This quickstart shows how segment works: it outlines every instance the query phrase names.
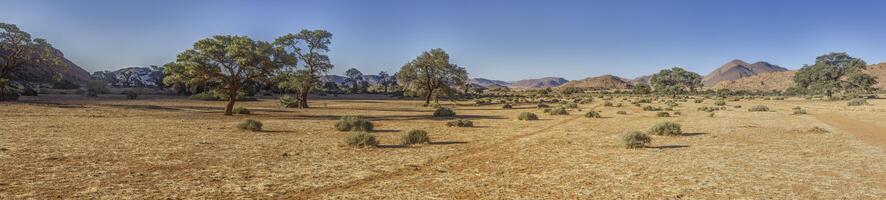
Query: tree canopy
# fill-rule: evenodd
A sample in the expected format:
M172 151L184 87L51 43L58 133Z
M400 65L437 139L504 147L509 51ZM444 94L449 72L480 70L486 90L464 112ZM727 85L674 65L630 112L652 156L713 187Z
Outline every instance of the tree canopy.
M450 63L449 55L442 49L436 48L424 52L413 60L404 65L397 74L396 78L404 88L406 90L412 92L417 95L425 95L426 105L429 105L432 98L436 101L437 95L444 94L450 94L457 90L452 87L462 87L468 82L468 75L465 69L454 64Z
M320 81L320 77L327 74L334 66L331 63L329 57L325 54L330 51L329 46L331 43L332 34L324 30L306 30L306 29L296 34L287 34L276 39L273 44L278 50L283 52L282 56L283 60L292 61L285 64L286 71L281 74L282 80L278 88L294 91L298 94L296 97L298 108L308 108L307 98L309 93L316 89L323 87Z
M175 62L165 65L164 70L165 79L164 83L171 86L183 83L191 87L213 83L217 85L215 89L227 95L228 104L225 109L225 115L232 115L234 103L236 102L239 92L246 82L266 78L274 71L291 61L279 56L280 52L269 43L262 41L256 41L244 36L217 35L210 38L203 39L196 42L191 49L186 50L178 55Z
M650 80L651 85L653 90L657 93L665 95L670 95L674 96L687 93L688 92L694 92L702 86L701 82L702 78L699 74L685 70L679 67L673 67L675 68L661 70L660 72L653 75Z
M817 57L814 65L805 65L798 71L794 77L794 81L797 87L808 93L815 94L823 94L831 97L835 92L846 93L864 93L873 91L873 87L877 82L873 76L864 73L862 70L866 68L866 64L862 59L854 58L843 52L836 52Z
M15 24L0 23L0 101L7 100L14 100L18 98L17 92L10 87L10 81L6 80L13 71L17 68L29 66L35 67L37 66L64 67L60 65L61 57L60 52L44 39L38 38L32 38L30 34L20 29ZM61 77L58 73L55 77Z

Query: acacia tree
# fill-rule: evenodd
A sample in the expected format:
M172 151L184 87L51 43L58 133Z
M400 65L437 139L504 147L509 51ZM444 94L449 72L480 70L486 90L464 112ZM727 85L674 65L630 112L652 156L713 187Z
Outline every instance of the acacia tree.
M797 87L814 94L824 94L830 97L836 92L847 92L860 93L873 91L873 87L877 82L873 76L864 73L862 70L866 68L866 64L862 59L854 58L843 52L839 53L831 53L817 57L815 64L811 66L805 65L798 71L794 77L794 81Z
M359 93L364 92L366 84L364 78L363 80L363 75L360 71L355 68L351 68L346 71L345 74L346 80L345 78L345 83L349 85L350 92L353 93Z
M286 72L281 73L281 81L278 88L294 91L298 94L296 98L298 108L308 108L308 94L315 89L322 87L320 79L320 76L325 75L334 67L331 63L329 57L326 55L330 50L328 46L331 42L332 34L327 31L318 29L313 31L304 29L297 34L288 34L277 38L273 44L280 51L284 52L282 56L289 60L294 61L283 67L288 68Z
M191 87L199 86L208 83L217 83L217 89L227 95L228 102L225 108L224 115L232 115L235 102L241 89L246 82L265 78L272 72L278 69L288 61L279 56L279 52L269 42L255 41L245 36L219 35L197 41L192 48L178 54L176 61L165 66L164 71L165 78L164 83L173 86L178 83L184 83Z
M702 79L700 75L696 73L687 71L679 67L673 67L675 68L661 70L659 73L655 74L649 79L653 90L657 93L665 95L670 95L675 96L680 94L684 94L688 92L696 92L697 89L701 87L701 81Z
M436 96L440 93L448 93L455 90L451 87L459 87L465 85L468 79L467 71L462 67L450 63L449 56L443 49L437 48L424 52L413 60L403 66L397 74L396 78L405 89L419 95L424 95L426 100L425 105L429 105L432 98L437 101Z
M18 94L13 90L6 87L10 84L8 77L15 69L28 66L33 67L41 66L60 67L60 53L45 40L40 38L32 38L30 34L20 29L15 24L0 23L0 101L7 100L14 100L18 98Z
M390 86L395 83L395 82L391 76L385 71L380 71L378 75L379 77L379 84L383 86L383 90L385 94L387 94L389 86Z

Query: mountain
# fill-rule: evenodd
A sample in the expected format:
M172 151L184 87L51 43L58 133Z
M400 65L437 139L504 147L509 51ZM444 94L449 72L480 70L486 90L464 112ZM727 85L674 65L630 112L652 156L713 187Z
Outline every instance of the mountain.
M629 81L628 82L632 85L636 86L637 85L650 85L650 80L652 76L650 75L646 75L637 77L636 78Z
M139 67L128 67L112 71L98 71L93 73L92 77L103 81L113 86L122 87L153 87L161 85L163 77L162 72L159 68Z
M740 78L735 80L727 80L719 82L709 89L717 90L720 89L727 89L735 91L739 90L754 91L766 91L779 90L783 91L788 88L795 85L793 78L797 71L793 70L789 71L785 71L762 73L752 76Z
M507 87L511 84L505 81L495 80L486 79L482 78L473 78L472 80L471 78L471 83L477 85L477 86L481 86L485 88L491 88L489 89Z
M50 83L54 82L53 78L57 74L61 75L62 80L70 81L71 82L82 85L86 82L90 80L91 77L89 73L64 57L63 52L56 50L56 56L60 58L61 62L61 67L39 66L26 66L17 68L11 72L10 77L11 80L23 82L42 83Z
M559 77L543 77L545 78L533 79L527 79L513 82L509 83L511 88L524 89L540 89L554 87L559 86L569 81Z
M875 87L882 89L886 89L886 62L882 63L867 66L867 69L863 70L867 73L870 74L875 77L878 83Z
M346 78L347 77L336 75L326 75L321 77L320 76L320 81L323 82L334 82L337 84L341 84L345 82Z
M788 71L785 68L765 62L758 62L750 64L738 59L735 59L725 64L707 75L703 78L702 82L705 87L712 87L722 81L731 80L735 80L760 74L773 72Z
M599 89L629 89L633 86L629 82L625 81L625 79L611 75L602 75L604 76L592 77L579 80L570 81L557 87L560 88L574 87L578 88Z

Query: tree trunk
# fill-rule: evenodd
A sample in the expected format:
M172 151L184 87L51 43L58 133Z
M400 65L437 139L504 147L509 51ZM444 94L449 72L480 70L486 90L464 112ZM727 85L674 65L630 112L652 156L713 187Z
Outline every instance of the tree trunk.
M308 92L306 91L299 91L298 100L298 108L303 109L309 108L307 101Z
M233 115L233 108L235 104L237 96L238 91L238 87L236 84L232 84L228 91L228 102L225 108L225 112L224 115Z
M433 93L434 92L429 91L427 95L426 96L426 101L425 106L429 106L430 105L430 101L432 97Z

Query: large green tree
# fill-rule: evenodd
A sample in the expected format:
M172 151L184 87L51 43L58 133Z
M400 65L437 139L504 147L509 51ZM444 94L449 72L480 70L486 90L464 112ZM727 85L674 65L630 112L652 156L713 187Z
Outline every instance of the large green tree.
M5 100L13 100L17 99L18 95L15 90L10 88L11 82L8 77L16 68L45 66L58 68L63 67L60 63L60 52L54 48L46 40L38 38L32 38L30 34L20 29L15 24L0 23L0 101ZM54 77L62 77L58 75Z
M436 101L437 94L450 94L452 91L456 91L454 87L460 87L465 85L468 80L468 75L465 69L454 64L450 63L450 56L442 49L436 48L424 52L413 60L404 65L396 75L397 80L403 88L416 94L425 96L425 105L429 105L432 98Z
M673 67L675 68L661 70L660 72L653 75L650 79L650 83L654 92L659 94L675 96L689 92L694 92L702 86L701 82L702 78L699 74L685 70L679 67Z
M325 54L330 51L329 46L331 43L332 34L324 30L303 30L296 34L288 34L277 38L273 44L278 49L284 52L283 59L294 61L286 65L288 69L286 72L281 74L281 81L278 86L283 89L294 91L298 94L296 97L298 108L308 108L308 95L314 90L323 87L319 77L327 74L334 66L331 63L329 57Z
M366 92L366 87L367 89L368 83L363 78L363 73L358 70L359 69L353 68L349 68L351 69L346 70L345 75L346 79L345 80L345 84L349 87L350 93L355 93L353 94Z
M241 90L246 82L265 78L288 62L280 56L280 52L269 43L262 41L256 41L245 36L219 35L197 41L192 48L180 53L174 63L166 65L164 69L165 83L171 86L182 83L192 87L214 83L209 85L217 85L216 90L226 95L228 102L225 108L224 115L232 115L234 105Z
M823 94L829 97L838 92L845 93L863 93L872 91L874 86L877 82L874 77L863 72L866 67L866 63L862 59L854 58L843 52L836 52L817 57L814 65L805 65L798 71L794 77L794 81L797 87L803 89L808 93L817 94Z

